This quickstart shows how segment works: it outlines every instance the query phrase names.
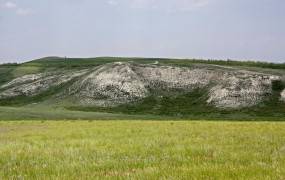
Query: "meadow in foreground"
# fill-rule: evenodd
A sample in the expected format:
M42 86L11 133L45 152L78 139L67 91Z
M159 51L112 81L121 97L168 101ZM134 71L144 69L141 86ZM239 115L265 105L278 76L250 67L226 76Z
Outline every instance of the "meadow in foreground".
M281 179L285 179L285 123L281 122L223 122L193 121L0 121L0 179L108 179Z

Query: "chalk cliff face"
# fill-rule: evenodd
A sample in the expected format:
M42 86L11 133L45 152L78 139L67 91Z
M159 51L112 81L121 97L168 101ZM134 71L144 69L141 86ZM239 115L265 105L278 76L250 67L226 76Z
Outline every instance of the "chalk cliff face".
M71 97L76 100L75 102L83 105L106 106L114 106L126 103L133 102L151 95L154 91L159 92L177 91L182 92L190 92L198 88L206 89L207 103L220 108L232 108L249 107L260 103L266 96L270 96L272 92L272 82L281 79L278 76L249 71L238 70L229 68L224 68L201 66L185 67L181 67L139 64L130 62L117 62L103 65L93 68L73 72L69 71L44 73L38 74L26 75L15 79L5 84L0 87L0 98L2 99L20 96L35 96L52 88L60 85L68 83L68 87L63 89L55 97L61 96L64 98ZM285 101L285 89L281 94L281 100Z
M74 83L70 88L69 94L74 96L79 99L79 102L84 105L112 106L122 103L126 103L138 99L143 98L147 96L148 91L145 86L141 79L131 68L130 64L116 63L112 63L100 67L90 71L90 72L87 76L83 76L80 80Z
M236 108L241 107L246 107L255 105L262 101L264 97L271 94L272 90L272 81L278 79L278 77L274 76L265 75L248 73L249 72L235 72L230 74L226 73L219 78L219 83L210 89L209 98L207 102L209 103L213 103L215 106L223 108L224 107Z

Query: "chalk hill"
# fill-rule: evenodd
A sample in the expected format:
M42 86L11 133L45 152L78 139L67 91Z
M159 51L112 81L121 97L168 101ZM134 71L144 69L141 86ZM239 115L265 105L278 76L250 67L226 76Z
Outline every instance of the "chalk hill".
M119 58L79 59L69 59L52 57L38 60L18 65L4 65L0 66L0 74L6 68L11 68L5 75L11 78L4 79L0 85L0 103L3 105L20 105L25 106L33 104L55 106L77 107L78 109L101 110L108 109L108 111L121 109L128 114L127 109L134 110L129 106L140 108L149 108L148 113L158 111L163 115L163 108L167 104L174 107L180 103L184 104L182 114L186 112L188 106L190 114L196 105L200 109L212 108L218 111L229 111L253 108L266 107L266 104L274 104L282 111L285 101L284 71L283 64L279 64L280 68L275 64L278 68L271 64L267 64L268 67L260 67L262 63L251 64L232 62L210 61L180 60L156 59ZM175 114L181 114L179 108Z

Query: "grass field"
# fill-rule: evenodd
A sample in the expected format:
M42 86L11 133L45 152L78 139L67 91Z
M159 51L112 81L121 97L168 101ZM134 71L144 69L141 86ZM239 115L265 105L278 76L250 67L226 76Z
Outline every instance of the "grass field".
M109 179L238 179L272 179L280 180L285 179L285 122L232 122L222 121L218 122L200 121L0 121L0 179L100 179L104 178Z

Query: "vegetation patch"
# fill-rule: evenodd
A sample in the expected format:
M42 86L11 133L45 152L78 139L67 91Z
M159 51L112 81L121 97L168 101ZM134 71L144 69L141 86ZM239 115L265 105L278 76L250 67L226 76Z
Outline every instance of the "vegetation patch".
M202 119L223 120L223 119L232 120L284 120L285 114L285 103L279 100L280 96L280 91L274 91L272 96L270 96L264 100L261 104L249 108L233 109L220 109L210 105L206 103L207 96L206 89L195 89L194 91L186 93L180 92L182 93L173 92L171 96L168 91L168 96L150 96L139 101L128 104L125 104L114 107L110 107L80 106L67 106L66 109L71 110L90 112L97 112L120 113L132 115L137 114L160 115L182 119Z

